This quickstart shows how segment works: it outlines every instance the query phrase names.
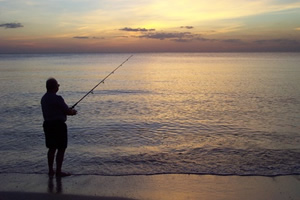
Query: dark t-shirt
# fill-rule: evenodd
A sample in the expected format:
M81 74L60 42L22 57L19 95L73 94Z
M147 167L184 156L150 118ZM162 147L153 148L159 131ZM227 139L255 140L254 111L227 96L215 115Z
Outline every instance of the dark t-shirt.
M48 93L48 92L42 97L41 102L42 109L44 120L47 121L61 121L65 122L67 119L67 118L66 114L69 108L68 107L64 100L61 96L57 95L54 93Z

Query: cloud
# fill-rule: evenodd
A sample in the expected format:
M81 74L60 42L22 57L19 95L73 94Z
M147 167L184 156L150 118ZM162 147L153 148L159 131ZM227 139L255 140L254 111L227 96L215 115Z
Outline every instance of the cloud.
M165 40L169 40L177 42L182 42L201 41L214 41L216 40L203 38L200 34L193 34L190 32L159 32L155 33L148 33L137 37L141 38L154 39Z
M274 43L272 44L288 45L296 45L300 44L300 42L296 40L288 39L272 39L270 40L255 40L254 42L260 45L270 44Z
M77 39L89 39L89 37L85 36L75 36L72 38Z
M242 40L238 39L210 39L202 37L200 34L194 34L190 32L159 32L155 33L147 33L137 37L140 38L155 39L164 40L168 40L176 42L184 42L182 43L189 42L197 41L206 42L222 42L234 44L240 44L244 43Z
M155 31L155 29L151 29L141 28L134 28L124 27L126 28L122 28L118 30L122 31L137 32L142 32Z
M24 26L20 23L6 23L4 24L0 24L0 27L11 28L20 28Z
M92 36L94 37L82 36L75 36L72 38L77 39L84 39L82 40L89 39L97 39L95 40L106 39L104 37L100 37Z
M92 39L106 39L103 37L92 37Z
M195 27L191 26L181 26L180 28L193 29Z
M300 31L300 27L296 28L295 29L295 30Z
M225 40L219 40L221 41L229 43L233 43L238 44L239 43L243 43L242 40L238 39L229 39Z
M161 32L157 33L149 33L138 37L140 38L157 39L163 40L168 39L178 39L189 38L191 37L191 33L189 32L180 32L170 33L164 32Z

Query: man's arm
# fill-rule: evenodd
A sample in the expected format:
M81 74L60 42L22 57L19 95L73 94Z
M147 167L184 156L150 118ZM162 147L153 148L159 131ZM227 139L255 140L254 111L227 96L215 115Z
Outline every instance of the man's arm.
M61 108L66 115L76 115L77 113L78 112L74 109L69 108L67 104L66 104L64 100L60 95L59 97L60 101L59 103L61 107Z

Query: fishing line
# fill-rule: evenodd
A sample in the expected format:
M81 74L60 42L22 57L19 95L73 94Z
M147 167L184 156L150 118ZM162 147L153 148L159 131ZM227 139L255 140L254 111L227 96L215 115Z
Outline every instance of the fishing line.
M94 89L98 87L102 82L103 84L105 80L110 76L119 68L130 59L133 55L131 55L116 68L111 72L103 79L97 84L89 91L78 101L70 108L72 109L76 107L74 106L78 106L76 105L80 102L87 96L91 93L93 93Z

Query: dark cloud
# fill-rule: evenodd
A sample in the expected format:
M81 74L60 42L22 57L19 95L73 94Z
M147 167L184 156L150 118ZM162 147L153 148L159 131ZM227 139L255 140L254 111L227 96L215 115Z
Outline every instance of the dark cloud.
M200 34L194 34L190 32L158 32L154 33L147 33L137 37L142 38L153 39L166 40L170 40L176 42L182 42L182 43L195 41L210 42L223 42L235 44L239 44L243 43L243 41L239 39L228 39L224 40L214 39L210 39L202 37Z
M155 29L151 29L141 28L132 28L126 27L118 30L122 31L135 32L144 32L155 31Z
M82 40L88 39L92 39L99 40L106 39L103 37L98 37L92 36L94 37L82 36L75 36L72 38L77 39L84 39Z
M6 23L4 24L0 24L0 27L11 28L20 28L24 26L20 23Z
M220 41L229 43L233 43L237 44L238 43L244 43L239 39L228 39L226 40L220 40Z
M148 33L138 37L141 38L155 39L164 40L166 39L177 42L183 42L200 41L212 41L211 39L207 39L198 34L193 34L190 32L160 32L156 33Z
M273 43L274 45L274 43L284 45L296 45L300 44L300 42L296 40L286 39L273 39L269 40L255 40L254 42L261 45L269 44Z
M195 27L191 26L181 26L180 28L193 29Z
M89 37L85 36L75 36L72 38L77 39L89 39Z
M103 37L92 37L92 39L106 39Z
M185 39L179 38L181 39L174 39L171 41L186 43L184 42L189 42L191 40Z
M194 40L201 41L207 41L214 42L218 40L214 39L210 39L204 38L200 36L196 37L195 36Z
M190 32L178 32L172 33L161 32L157 33L149 33L138 37L142 38L157 39L163 40L166 39L176 39L174 40L188 38L192 35L191 34Z

